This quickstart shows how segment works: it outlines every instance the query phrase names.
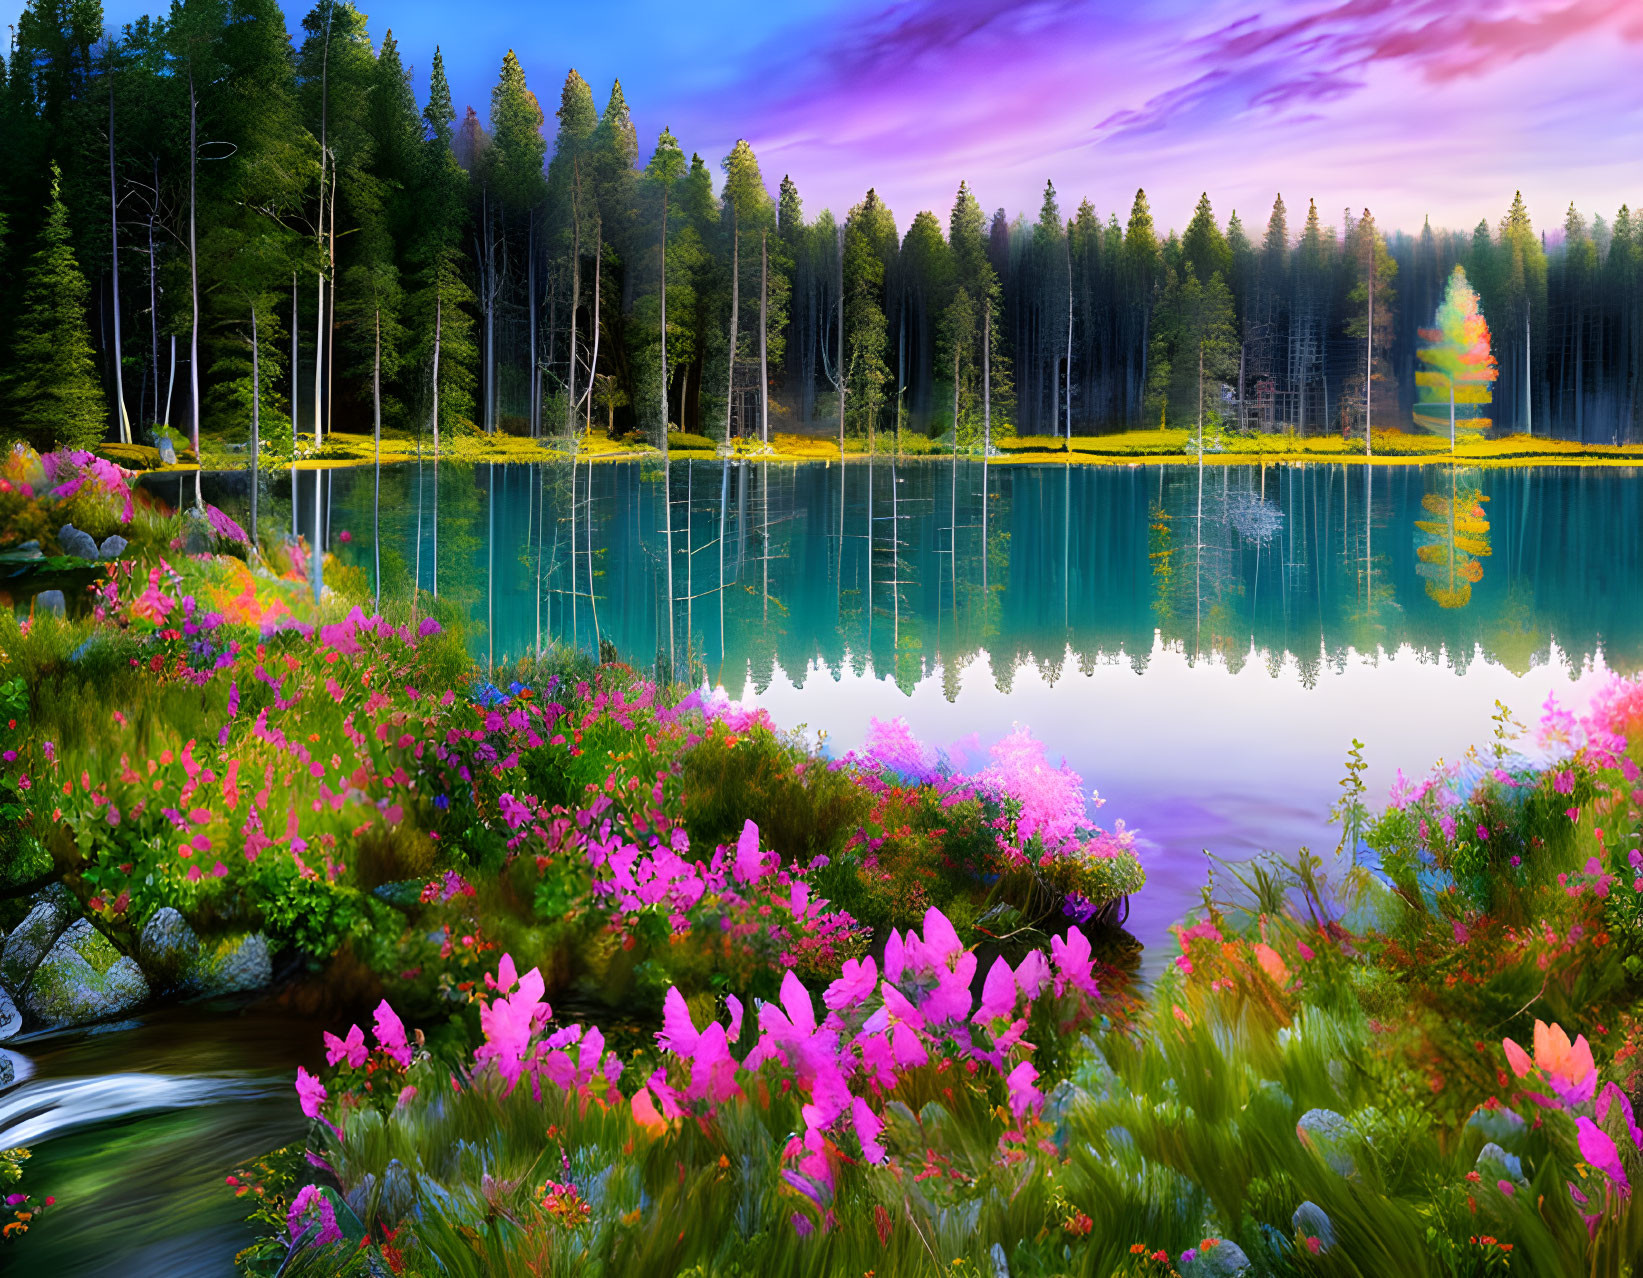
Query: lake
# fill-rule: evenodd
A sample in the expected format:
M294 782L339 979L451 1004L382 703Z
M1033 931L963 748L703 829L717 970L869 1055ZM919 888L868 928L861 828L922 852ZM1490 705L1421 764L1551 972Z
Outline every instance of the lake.
M834 752L861 745L871 717L903 716L927 742L973 750L1026 723L1103 798L1099 819L1138 828L1150 881L1127 926L1148 948L1145 971L1167 960L1167 927L1197 900L1207 853L1226 858L1337 846L1328 818L1352 739L1362 740L1377 801L1399 767L1411 773L1491 739L1497 700L1531 723L1548 694L1578 701L1608 672L1643 668L1643 505L1633 469L1499 469L1321 464L1256 467L1007 465L945 460L806 465L697 460L383 468L340 469L301 475L296 518L390 597L406 594L413 580L466 610L474 655L499 665L550 641L614 649L636 667L705 679L768 708L779 724L824 732ZM289 519L289 480L276 476L269 494Z

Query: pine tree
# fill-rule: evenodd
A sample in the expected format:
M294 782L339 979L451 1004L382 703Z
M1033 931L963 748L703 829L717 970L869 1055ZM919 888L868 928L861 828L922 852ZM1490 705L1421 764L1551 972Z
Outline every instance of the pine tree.
M89 291L72 249L68 213L61 197L61 174L55 163L50 168L49 196L38 246L27 266L11 354L3 379L11 426L40 452L59 446L90 447L102 437L107 422L102 393L97 381L86 313Z

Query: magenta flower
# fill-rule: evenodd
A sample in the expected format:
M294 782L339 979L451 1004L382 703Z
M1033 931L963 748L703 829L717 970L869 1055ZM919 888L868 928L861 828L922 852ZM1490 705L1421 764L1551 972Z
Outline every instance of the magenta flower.
M1578 1140L1580 1153L1583 1160L1595 1169L1603 1172L1614 1186L1621 1189L1628 1189L1629 1183L1614 1141L1587 1117L1577 1117Z
M403 1023L384 998L375 1010L374 1032L379 1046L383 1052L398 1063L403 1068L410 1066L412 1059L412 1051L408 1044Z
M734 878L739 882L750 883L759 878L762 871L761 856L758 843L759 837L758 829L754 822L747 820L738 841L733 871Z
M325 1088L316 1077L308 1073L304 1067L299 1066L295 1086L297 1091L302 1112L310 1119L319 1117L321 1107L329 1097Z
M874 1113L865 1100L860 1097L853 1097L851 1104L851 1117L865 1157L869 1163L880 1163L886 1160L887 1152L877 1139L884 1127L883 1121Z
M310 1184L299 1191L292 1203L288 1213L288 1226L291 1238L295 1240L302 1231L303 1217L311 1206L316 1209L320 1227L318 1232L311 1241L311 1245L322 1247L342 1239L342 1235L336 1220L334 1208L328 1197L315 1185Z
M1029 1107L1037 1107L1042 1101L1042 1096L1035 1084L1038 1073L1029 1062L1023 1061L1016 1066L1006 1078L1010 1107L1017 1120L1021 1119Z
M983 1025L990 1021L1009 1018L1013 1015L1017 999L1017 987L1014 973L1007 960L1000 955L989 970L984 983L981 1000L972 1018L976 1024Z
M545 984L539 969L533 968L518 980L518 989L509 996L495 998L480 1010L481 1027L486 1040L474 1053L477 1065L493 1060L511 1092L530 1057L530 1042L534 1033L548 1018L552 1009L542 1000ZM504 977L503 989L512 984L513 968L511 956L505 956L498 974Z
M1051 954L1056 973L1054 989L1056 997L1062 996L1067 986L1072 985L1093 998L1099 997L1099 991L1092 974L1093 963L1089 941L1079 929L1073 927L1064 938L1051 937Z
M843 964L841 977L833 982L823 994L823 1002L830 1010L837 1011L860 1004L870 997L877 982L877 968L874 959L870 956L862 960L848 959Z
M334 1066L340 1061L345 1059L351 1068L360 1068L366 1061L368 1054L363 1032L355 1023L344 1040L328 1032L323 1033L327 1064Z

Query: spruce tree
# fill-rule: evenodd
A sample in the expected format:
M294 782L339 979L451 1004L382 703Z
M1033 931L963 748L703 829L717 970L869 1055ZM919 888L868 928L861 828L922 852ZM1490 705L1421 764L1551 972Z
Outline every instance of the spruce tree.
M105 432L106 412L96 375L86 311L90 292L72 249L68 214L61 196L61 173L54 162L50 170L49 198L37 248L27 265L11 354L4 382L11 426L40 452L59 446L83 448L95 445Z

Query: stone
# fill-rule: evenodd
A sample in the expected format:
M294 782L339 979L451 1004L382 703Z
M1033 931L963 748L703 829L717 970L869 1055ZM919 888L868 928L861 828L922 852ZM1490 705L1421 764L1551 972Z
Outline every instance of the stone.
M69 923L69 912L58 900L37 899L27 916L8 936L4 948L0 953L0 980L9 990L22 990L37 966Z
M44 556L38 540L29 540L12 549L0 553L0 561L7 562L26 562L42 559Z
M66 599L63 591L58 588L41 592L35 596L34 603L36 611L50 612L62 616L66 615Z
M0 1040L8 1039L20 1032L23 1023L22 1016L10 994L4 987L0 987Z
M1330 1250L1335 1244L1336 1238L1332 1223L1326 1213L1312 1201L1303 1201L1292 1216L1292 1228L1304 1237L1318 1239L1318 1253Z
M58 538L59 543L65 553L81 559L96 560L101 556L96 540L83 531L76 528L70 523L64 525L59 529Z
M1319 1108L1310 1110L1303 1114L1297 1124L1297 1132L1302 1144L1322 1157L1328 1166L1341 1176L1351 1178L1356 1174L1355 1150L1363 1141L1356 1129L1346 1117L1334 1111Z
M1226 1239L1214 1240L1213 1245L1190 1249L1183 1254L1179 1270L1183 1278L1241 1278L1253 1272L1249 1258L1236 1243Z
M272 963L267 939L261 932L225 937L203 951L187 977L191 985L205 995L212 996L251 991L267 985L272 981Z
M184 989L190 982L191 971L200 960L200 942L194 930L176 909L168 906L156 911L146 922L139 936L137 958L153 989L169 992Z
M14 1062L10 1053L0 1050L0 1089L11 1086L16 1078L16 1074Z
M158 435L155 441L158 450L161 463L168 466L176 464L177 458L174 444L168 435Z
M25 1010L42 1027L78 1025L122 1015L148 1000L149 986L136 960L120 954L117 948L84 917L71 925L60 937L36 969L24 993Z
M127 539L117 534L110 534L102 543L99 549L99 558L106 560L116 559L124 554L129 544Z

